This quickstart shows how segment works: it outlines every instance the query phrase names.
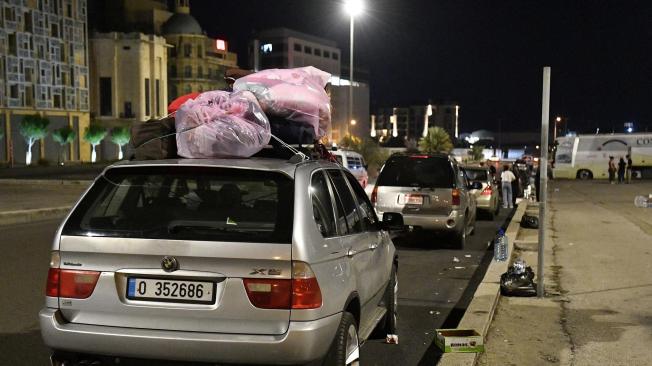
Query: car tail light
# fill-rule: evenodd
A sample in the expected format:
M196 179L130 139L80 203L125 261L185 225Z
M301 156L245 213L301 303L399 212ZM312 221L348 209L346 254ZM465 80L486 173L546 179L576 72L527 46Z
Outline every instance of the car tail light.
M486 188L485 187L481 193L481 195L491 195L492 193L492 188L489 184Z
M426 159L430 156L426 155L413 155L409 157L412 159Z
M374 205L375 205L377 201L377 193L378 189L377 185L375 185L372 191L371 195L370 200L373 206Z
M458 188L454 188L453 190L452 188L452 197L451 204L455 206L461 205L460 204L460 191Z
M322 297L320 288L314 273L307 263L295 261L293 262L292 297L292 309L312 309L322 307Z
M321 291L314 273L308 264L303 262L293 262L292 279L259 279L253 278L243 279L245 288L250 301L255 307L266 309L312 309L321 307L322 303Z
M51 258L46 287L46 295L52 297L58 297L82 299L88 298L93 292L99 278L100 272L94 271L87 271L59 269L60 259L58 252L53 252Z
M243 279L246 291L250 301L255 307L267 309L289 309L291 304L291 280L287 279Z

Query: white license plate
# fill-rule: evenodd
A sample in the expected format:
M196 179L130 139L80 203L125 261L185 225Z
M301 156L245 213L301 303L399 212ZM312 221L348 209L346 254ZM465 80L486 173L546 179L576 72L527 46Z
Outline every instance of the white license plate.
M215 283L208 282L163 279L128 277L127 298L135 300L190 303L211 304L215 302Z
M415 205L423 205L424 201L424 196L422 195L406 194L402 196L402 199L400 203L404 204Z

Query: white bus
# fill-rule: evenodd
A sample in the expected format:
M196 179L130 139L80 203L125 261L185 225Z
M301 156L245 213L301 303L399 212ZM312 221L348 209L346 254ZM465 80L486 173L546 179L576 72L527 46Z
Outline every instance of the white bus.
M627 134L583 135L558 138L554 162L553 175L556 178L580 179L584 180L591 179L608 179L608 165L609 157L613 156L617 165L620 158L625 158L631 151L635 152L652 148L652 133L633 133ZM647 169L650 165L646 164L640 169ZM633 164L635 168L638 164Z

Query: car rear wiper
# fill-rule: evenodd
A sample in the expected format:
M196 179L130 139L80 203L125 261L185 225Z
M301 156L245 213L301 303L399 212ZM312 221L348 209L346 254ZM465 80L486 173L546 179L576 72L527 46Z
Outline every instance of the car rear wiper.
M243 230L230 227L225 227L208 225L204 224L174 224L168 226L168 232L172 234L177 233L182 230L188 230L192 231L195 230L199 230L214 231L222 233L233 233L249 235L258 235L258 233L254 231Z

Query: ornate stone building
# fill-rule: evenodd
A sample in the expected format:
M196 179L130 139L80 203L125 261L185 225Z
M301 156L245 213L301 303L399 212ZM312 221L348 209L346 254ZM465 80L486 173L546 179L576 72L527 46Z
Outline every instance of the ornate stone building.
M87 35L86 30L87 0L3 0L0 4L0 129L4 130L5 136L0 142L0 162L6 162L12 159L17 163L25 163L26 144L18 131L18 126L24 115L39 113L50 120L49 131L67 125L77 131L77 137L66 153L67 159L89 161L91 148L78 137L89 123L89 96ZM49 135L33 147L34 161L40 158L57 161L58 146Z

